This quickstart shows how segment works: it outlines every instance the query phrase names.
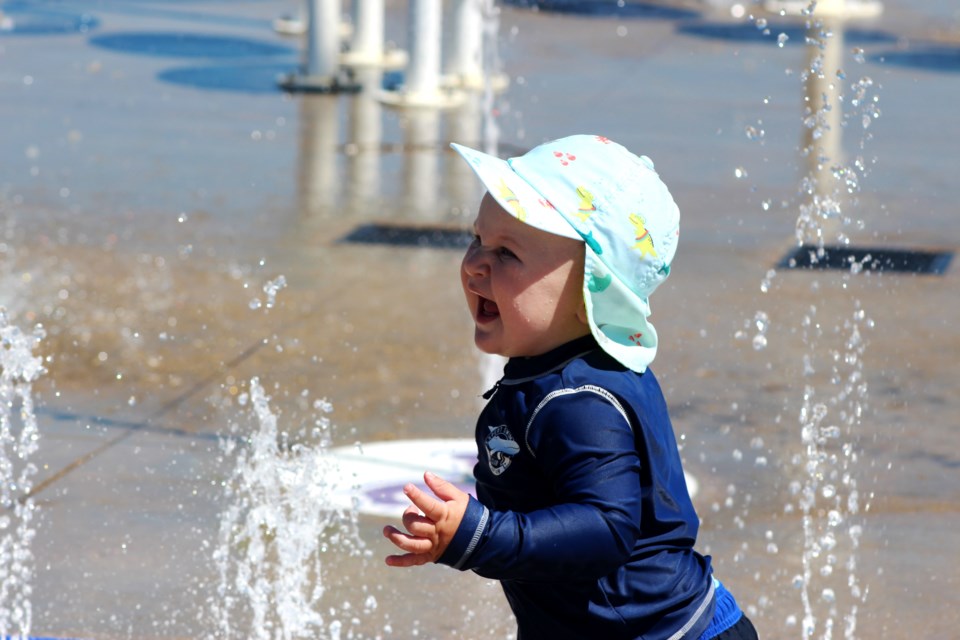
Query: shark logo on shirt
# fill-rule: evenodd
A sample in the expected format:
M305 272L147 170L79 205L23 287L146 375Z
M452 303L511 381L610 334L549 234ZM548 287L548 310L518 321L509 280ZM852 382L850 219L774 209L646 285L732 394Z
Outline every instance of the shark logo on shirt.
M490 470L495 476L499 476L510 466L513 456L520 452L520 447L514 439L506 425L488 426L488 434L485 440L485 447Z

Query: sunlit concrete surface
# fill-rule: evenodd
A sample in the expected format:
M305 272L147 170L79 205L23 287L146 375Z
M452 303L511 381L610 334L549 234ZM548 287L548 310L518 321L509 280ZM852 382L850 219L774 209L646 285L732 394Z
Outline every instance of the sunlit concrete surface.
M498 94L471 93L460 108L396 110L375 96L403 79L398 71L358 70L359 94L284 94L276 79L302 64L301 37L279 35L273 21L299 11L298 3L273 1L83 0L76 2L0 2L0 303L17 327L42 326L46 372L32 385L40 433L33 493L32 635L89 639L226 637L216 613L225 606L215 558L238 453L263 423L251 414L251 379L259 379L286 445L343 447L399 439L466 438L496 365L478 357L458 283L457 244L355 242L357 231L381 224L437 229L448 239L469 226L481 194L469 169L447 149L452 139L512 156L547 139L574 133L600 133L652 158L682 209L682 238L671 278L652 300L662 348L654 366L670 403L687 470L699 482L700 544L765 638L802 638L804 582L818 622L833 618L835 638L854 620L856 638L951 637L960 625L960 437L957 432L960 339L957 262L939 275L778 268L793 247L811 159L802 155L805 105L817 102L803 76L812 55L805 28L775 15L734 18L730 2L674 4L658 12L629 2L621 12L604 4L585 16L572 6L500 6L495 48L486 49L511 82ZM877 19L830 23L838 36L844 120L831 131L836 164L859 165L856 188L842 196L843 217L826 223L853 246L955 252L960 244L955 116L960 90L960 16L953 0L887 0ZM361 515L350 543L330 543L322 553L321 625L311 635L373 638L509 638L514 625L496 584L436 567L403 572L383 567L382 517ZM844 497L831 576L826 543L803 581L804 528L799 493L808 485L801 417L806 395L808 407L821 402L843 434L822 451L840 458L816 484L815 521L829 517L831 485ZM386 39L406 48L406 3L387 2ZM259 638L241 611L229 637ZM324 415L334 427L317 435ZM849 345L855 327L864 347Z

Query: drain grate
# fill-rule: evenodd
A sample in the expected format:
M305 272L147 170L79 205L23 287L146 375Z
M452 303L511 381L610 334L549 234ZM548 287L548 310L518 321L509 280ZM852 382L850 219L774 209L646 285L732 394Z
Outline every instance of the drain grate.
M861 265L863 270L891 273L908 273L942 275L946 272L953 257L953 251L928 251L908 249L825 246L821 255L819 247L812 245L803 245L788 253L778 264L779 268L800 269L828 269L849 270L856 265Z
M341 242L429 248L448 249L461 249L467 247L473 239L473 233L467 229L429 226L405 226L373 223L361 225L341 239Z

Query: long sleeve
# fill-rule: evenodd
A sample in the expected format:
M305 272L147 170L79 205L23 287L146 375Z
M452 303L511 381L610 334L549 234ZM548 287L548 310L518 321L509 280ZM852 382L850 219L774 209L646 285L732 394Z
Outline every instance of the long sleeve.
M548 395L535 409L524 432L525 442L518 443L549 487L548 505L526 512L489 510L474 499L454 540L440 561L490 578L541 581L571 578L594 579L608 574L628 559L640 534L641 500L640 461L637 455L633 430L623 409L611 394L597 387L585 386Z

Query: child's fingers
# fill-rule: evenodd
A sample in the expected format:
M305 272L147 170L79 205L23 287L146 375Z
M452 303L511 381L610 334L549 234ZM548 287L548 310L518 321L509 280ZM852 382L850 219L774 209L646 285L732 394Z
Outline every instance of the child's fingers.
M404 488L404 493L408 498L426 517L435 522L442 518L444 514L444 504L429 495L420 489L415 484L409 483Z
M387 565L393 567L409 567L422 565L432 561L427 554L404 554L402 555L393 555L387 556L385 560Z
M387 525L383 530L383 535L396 546L405 552L417 554L430 552L434 546L432 539L411 535L396 528L391 525Z
M411 505L405 511L402 517L402 522L404 527L410 534L420 537L429 537L435 534L436 526L434 522L422 515L416 507Z
M459 498L464 495L464 492L454 485L443 478L431 472L424 473L424 479L427 485L435 495L445 501L454 500Z
M399 548L408 553L389 555L385 560L387 565L397 567L408 567L422 565L432 561L431 551L434 545L430 540L411 536L391 526L386 526L383 530L383 535Z

